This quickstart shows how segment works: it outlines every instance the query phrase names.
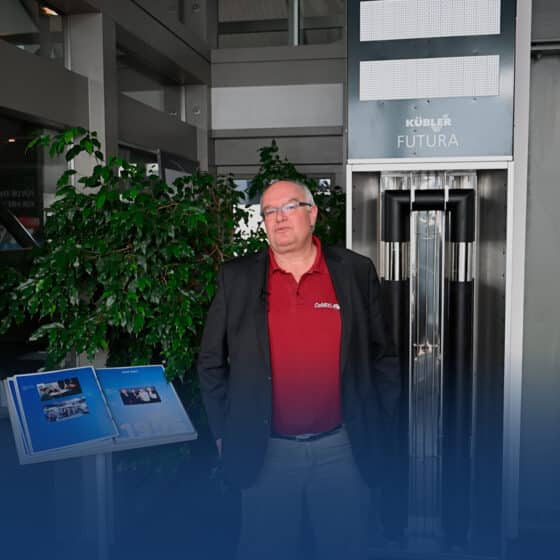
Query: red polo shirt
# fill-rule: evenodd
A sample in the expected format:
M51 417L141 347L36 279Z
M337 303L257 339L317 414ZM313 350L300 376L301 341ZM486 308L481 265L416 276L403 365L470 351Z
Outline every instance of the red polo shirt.
M313 241L318 250L312 266L297 283L293 275L280 268L274 258L273 252L269 249L270 261L268 276L269 295L268 318L273 391L273 430L278 433L290 435L328 431L341 423L340 368L340 350L341 324L340 309L319 241L315 236Z

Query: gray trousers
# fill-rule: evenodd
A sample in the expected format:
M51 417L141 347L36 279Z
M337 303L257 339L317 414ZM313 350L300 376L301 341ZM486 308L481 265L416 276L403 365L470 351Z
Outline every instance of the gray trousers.
M340 432L309 442L270 438L263 466L256 483L251 487L242 491L242 524L237 560L269 560L276 559L289 560L303 558L301 551L302 533L302 523L305 507L313 539L316 560L363 560L367 558L367 523L370 492L354 462L347 433L344 427Z

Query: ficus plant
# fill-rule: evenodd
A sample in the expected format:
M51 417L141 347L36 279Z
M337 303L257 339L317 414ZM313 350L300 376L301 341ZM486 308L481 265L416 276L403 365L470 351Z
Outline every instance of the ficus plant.
M96 134L80 128L73 128L52 136L36 136L27 149L43 147L53 156L64 155L69 162L84 154L94 159L91 173L79 177L74 169L66 170L57 182L56 201L48 208L43 244L34 257L30 271L23 276L8 270L2 272L3 287L0 291L0 329L4 331L28 317L40 323L32 338L47 340L48 367L58 367L69 353L85 353L91 360L98 351L108 352L107 366L164 363L169 379L181 378L194 385L194 376L185 375L193 368L207 311L215 291L216 273L222 261L265 246L263 229L248 232L238 225L248 221L248 211L241 202L243 195L236 189L232 177L217 177L201 172L179 178L169 185L154 175L147 175L144 169L115 156L105 158ZM326 193L319 192L316 183L298 172L292 164L279 158L277 145L260 149L261 167L251 186L253 194L261 192L270 181L277 178L295 179L309 185L324 216L317 226L318 235L328 243L342 243L344 232L344 196L338 188Z
M315 178L309 177L299 172L293 163L280 156L279 147L274 139L270 146L266 146L259 149L260 159L260 169L251 182L248 191L248 197L253 198L259 196L272 181L283 179L293 180L308 187L312 194L319 211L314 233L327 245L344 245L345 225L345 194L339 186L332 185L328 188L321 188Z

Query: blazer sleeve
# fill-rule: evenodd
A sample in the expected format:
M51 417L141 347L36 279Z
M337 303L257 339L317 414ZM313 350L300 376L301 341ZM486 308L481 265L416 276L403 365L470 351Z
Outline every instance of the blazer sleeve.
M372 336L372 343L376 349L375 356L374 382L376 384L385 421L390 425L394 423L401 390L400 372L398 359L389 329L383 317L381 302L381 286L373 263L370 260L368 274L369 298L369 312L370 332Z
M197 365L197 369L202 397L207 414L211 430L215 439L222 438L226 408L229 369L228 362L227 329L227 309L223 265L218 274L218 284L216 293L206 318Z

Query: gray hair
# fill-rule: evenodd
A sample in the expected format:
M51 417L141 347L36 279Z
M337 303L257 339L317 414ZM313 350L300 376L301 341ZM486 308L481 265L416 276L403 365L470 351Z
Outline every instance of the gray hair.
M288 182L294 184L299 187L302 191L304 195L304 200L310 204L315 205L312 193L306 185L301 182L295 180L287 179L276 179L271 181L262 193L260 198L259 205L262 212L262 200L267 190L277 183L282 182Z

